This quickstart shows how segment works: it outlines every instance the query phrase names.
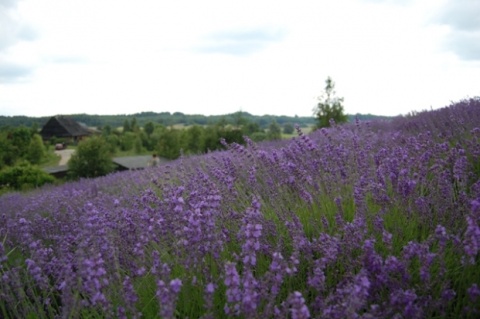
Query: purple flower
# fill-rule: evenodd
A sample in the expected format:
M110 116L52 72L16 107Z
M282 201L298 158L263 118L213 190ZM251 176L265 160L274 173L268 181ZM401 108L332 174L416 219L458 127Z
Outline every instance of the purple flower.
M390 305L393 309L391 310L396 310L398 314L401 314L405 318L423 318L423 312L421 308L417 303L418 297L414 290L406 290L398 289L400 290L393 291L390 295Z
M242 297L242 309L243 313L246 317L250 317L255 316L259 300L258 287L258 281L254 278L253 273L249 270L247 270L243 277L243 281L242 282L243 286Z
M225 312L228 316L228 314L238 314L239 310L239 303L242 299L240 287L240 277L237 271L234 263L228 262L225 266L225 276L224 283L226 287L227 304L225 306Z
M437 225L436 229L435 230L435 235L438 240L441 247L444 248L448 239L446 228L441 225Z
M323 291L324 289L326 277L322 266L320 261L316 260L311 274L308 279L308 285L314 288L319 292Z
M0 269L2 269L2 263L6 261L7 259L7 257L5 253L5 249L3 244L4 243L0 242Z
M469 297L472 302L476 302L477 300L480 296L480 289L476 283L474 283L471 287L467 289L467 292Z
M472 215L474 214L466 216L467 224L467 228L465 232L464 237L463 243L465 252L469 258L469 263L474 265L475 261L475 257L480 250L480 227L477 222Z
M174 314L177 298L179 293L181 289L182 283L180 279L174 279L170 281L168 287L163 280L157 280L157 287L156 296L158 301L160 305L160 316L163 318L174 318Z
M178 294L180 292L182 285L182 281L179 279L173 279L172 281L171 279L170 286L171 290L176 294Z
M130 309L134 309L136 303L138 299L138 297L134 289L134 287L130 277L126 276L124 279L123 284L124 293L125 297L125 301L127 302L128 306Z
M290 306L290 310L291 316L292 319L305 319L310 318L310 313L308 308L305 304L305 300L300 292L296 291L295 291L291 294L290 294L287 301Z
M48 281L45 277L42 270L37 264L34 260L26 258L25 262L27 266L27 269L30 274L34 279L37 284L43 289L48 289Z
M213 294L215 290L215 285L212 283L208 283L205 288L205 292L208 294Z

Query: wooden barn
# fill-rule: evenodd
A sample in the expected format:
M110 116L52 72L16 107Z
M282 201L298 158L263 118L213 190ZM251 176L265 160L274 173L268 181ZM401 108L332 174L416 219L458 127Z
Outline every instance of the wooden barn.
M40 132L40 134L44 140L49 140L54 137L64 139L69 139L75 143L80 140L84 137L93 134L87 127L80 124L74 120L66 116L58 115L49 119Z

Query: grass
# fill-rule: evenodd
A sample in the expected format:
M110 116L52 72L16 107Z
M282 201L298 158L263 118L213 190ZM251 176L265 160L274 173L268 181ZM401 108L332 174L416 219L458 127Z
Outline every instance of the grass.
M51 151L47 151L45 159L40 163L40 167L43 168L48 167L57 166L60 160L60 156Z

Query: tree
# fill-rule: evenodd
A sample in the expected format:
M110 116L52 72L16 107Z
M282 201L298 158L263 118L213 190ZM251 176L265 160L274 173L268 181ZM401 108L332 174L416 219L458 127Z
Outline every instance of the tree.
M17 154L18 157L22 157L27 151L30 144L31 139L32 135L31 130L27 128L22 126L13 130L10 134L10 139L13 146L15 147Z
M197 154L202 153L203 136L204 131L203 127L198 125L194 125L182 131L181 141L183 147L184 153Z
M252 133L250 137L252 141L256 142L260 142L265 140L267 139L267 135L266 133L262 131L260 131Z
M167 129L161 134L157 143L156 150L158 154L162 157L169 159L175 159L179 157L181 152L181 131L174 129Z
M254 133L256 132L260 132L262 131L259 124L256 122L252 122L248 121L242 128L242 132L243 131L245 135L250 136Z
M314 110L314 114L317 119L317 128L330 127L330 120L333 119L337 123L344 123L348 121L348 117L344 113L344 109L342 104L344 99L335 96L335 84L331 78L332 77L327 77L325 89L323 94L318 98L319 102Z
M125 119L123 126L123 133L132 131L129 120L127 119Z
M293 134L294 132L294 126L290 123L286 123L285 125L284 123L283 129L283 133L286 134Z
M102 133L103 136L105 137L109 136L112 132L112 128L111 126L107 124L108 125L103 126Z
M0 171L0 190L7 190L11 189L18 190L23 190L41 186L47 183L53 183L55 179L53 177L36 166L32 166L29 162L23 161L15 166L7 167Z
M88 178L102 176L107 174L113 171L113 164L109 150L109 146L102 137L92 137L80 142L75 153L72 156L68 164L71 176L75 178L82 177L86 177Z
M136 134L130 131L129 132L125 132L121 135L120 140L120 147L122 151L128 151L132 149L133 149L136 137Z
M132 117L134 118L131 120L130 128L132 132L136 132L138 129L138 127L136 117Z
M281 128L274 120L269 126L269 128L267 134L267 138L270 140L280 140L281 138Z
M46 154L46 150L41 137L39 134L34 134L30 142L26 155L27 160L31 163L34 164L38 164L45 158Z
M18 153L11 141L11 138L8 137L8 133L2 133L4 132L0 133L0 169L4 167L5 166L9 166L14 164L18 157Z
M155 127L154 124L150 121L146 123L144 127L144 130L147 134L150 139L150 135L154 132Z

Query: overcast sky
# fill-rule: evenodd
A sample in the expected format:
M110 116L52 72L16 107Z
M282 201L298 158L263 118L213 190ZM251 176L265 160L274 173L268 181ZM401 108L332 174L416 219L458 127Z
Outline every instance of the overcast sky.
M257 115L264 114L310 116L329 75L335 81L337 96L344 97L345 111L350 114L369 113L380 115L396 115L449 105L451 101L480 95L480 0L297 0L293 1L271 0L137 0L0 0L0 115L48 116L58 114L129 114L146 111L212 115L232 113L241 110Z

